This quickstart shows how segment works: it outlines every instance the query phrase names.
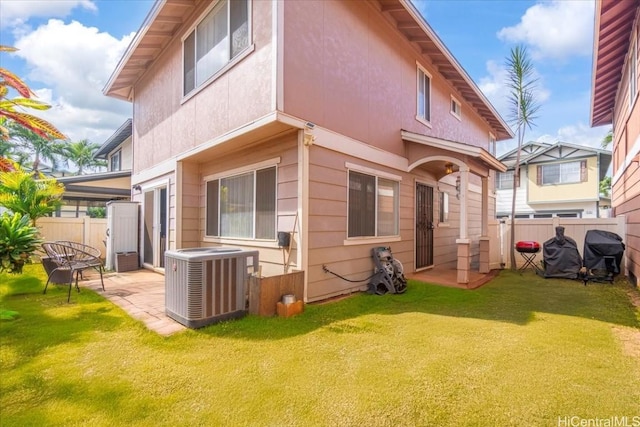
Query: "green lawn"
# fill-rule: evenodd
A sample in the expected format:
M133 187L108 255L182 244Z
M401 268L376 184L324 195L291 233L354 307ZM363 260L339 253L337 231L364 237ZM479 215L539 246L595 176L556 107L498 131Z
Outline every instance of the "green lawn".
M640 420L640 311L630 303L629 293L638 293L625 282L583 285L579 281L546 280L529 273L502 272L493 282L473 292L411 282L405 295L378 296L361 294L337 302L306 306L304 314L290 319L249 317L167 337L159 336L86 287L67 304L65 287L53 288L44 296L41 266L29 266L21 276L0 275L0 309L19 312L17 319L0 321L0 426L290 426L557 426L560 418L598 419L627 416L629 423Z

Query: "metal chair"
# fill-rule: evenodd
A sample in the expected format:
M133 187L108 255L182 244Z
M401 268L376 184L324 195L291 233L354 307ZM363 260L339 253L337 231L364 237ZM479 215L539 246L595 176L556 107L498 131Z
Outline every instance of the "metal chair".
M63 241L58 241L54 242L46 242L42 244L43 249L51 260L56 266L48 275L48 279L43 292L45 294L50 281L55 272L60 271L68 271L70 280L69 282L68 303L70 300L71 290L75 273L75 286L79 293L78 278L82 271L91 268L95 269L99 272L103 291L105 291L103 277L103 264L100 258L100 251L90 246L75 242Z

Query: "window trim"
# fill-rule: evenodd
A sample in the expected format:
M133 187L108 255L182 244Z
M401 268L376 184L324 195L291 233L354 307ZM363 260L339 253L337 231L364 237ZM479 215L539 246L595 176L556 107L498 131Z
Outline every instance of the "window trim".
M507 171L503 172L497 172L495 187L496 187L496 190L513 190L513 184L515 172L515 169L508 169ZM500 183L504 181L500 178L505 174L510 174L512 179L508 180L512 183L510 187L504 188L503 188L499 186L499 182ZM516 188L520 188L522 180L522 174L521 172L518 176L519 180L517 184L516 183Z
M462 117L461 116L461 107L462 107L461 103L455 96L451 95L450 98L451 98L450 107L450 112L454 117L460 121L461 121ZM454 111L457 109L453 107L456 106L458 111Z
M253 41L253 25L252 27L253 0L247 0L248 45L234 57L230 59L227 63L200 85L195 85L193 89L188 93L184 94L185 72L184 74L185 54L185 49L184 47L185 41L197 28L200 24L208 15L214 9L224 0L217 0L204 10L187 30L181 35L181 89L182 97L181 104L183 104L223 75L255 50L255 45Z
M432 75L419 63L417 63L416 76L416 120L429 127L433 126L432 125ZM424 117L419 114L420 110L420 83L421 71L429 80L429 89L428 106L429 118ZM425 116L426 116L426 108L425 110Z
M588 181L588 163L586 159L578 159L576 160L571 160L562 162L558 162L542 164L537 165L536 170L536 185L541 187L544 186L570 185L581 184ZM560 170L563 164L570 164L572 163L577 163L579 170L579 176L577 181L565 182L544 183L544 167L555 166L559 166L559 179L562 175Z
M122 150L120 147L119 149L110 154L109 161L109 170L112 171L122 171ZM115 156L118 160L118 169L113 169L113 160Z
M496 136L491 132L489 132L488 150L491 155L495 157L496 156L497 142Z
M370 244L380 242L387 242L398 241L401 239L400 234L400 197L402 177L397 175L381 171L361 165L345 162L346 172L346 220L347 224L345 232L346 237L343 242L344 245L352 245L365 243ZM376 235L372 236L349 236L349 208L350 172L358 173L371 176L375 178L376 185L375 216L375 231ZM397 234L382 236L378 235L378 179L386 179L384 180L394 181L397 185L397 199L394 205Z
M204 190L204 209L203 240L209 242L215 242L219 243L243 241L260 242L266 242L270 246L277 241L278 207L277 208L278 198L278 178L280 157L275 158L218 173L207 175L202 178ZM207 186L209 182L246 174L251 172L253 173L254 187L253 237L217 236L207 234L207 220L209 216L209 205L207 197ZM256 207L255 202L255 187L256 173L261 170L272 168L275 168L275 186L274 190L275 204L275 218L274 229L275 231L273 239L255 238L256 233L255 224L256 219L255 212ZM220 197L218 196L216 201L218 205L218 221L220 221ZM220 226L218 223L218 235L220 232Z

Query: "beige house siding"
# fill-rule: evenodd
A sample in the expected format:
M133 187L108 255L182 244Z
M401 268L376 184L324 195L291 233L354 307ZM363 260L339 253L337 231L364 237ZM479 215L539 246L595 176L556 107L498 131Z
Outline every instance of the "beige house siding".
M206 178L211 175L219 174L260 162L278 158L277 169L277 194L276 207L277 222L276 231L293 232L296 216L298 200L297 181L298 168L297 161L297 133L289 133L287 135L266 141L259 144L228 155L222 156L213 161L200 164L197 189L198 193L198 200L192 204L198 207L198 246L227 245L260 250L260 262L263 275L268 276L283 273L283 256L282 249L277 246L276 240L264 241L259 241L225 238L205 237L206 213ZM290 269L297 269L297 247L294 243L291 255L285 254L290 259ZM293 234L294 241L298 242L298 234ZM295 225L297 232L299 223Z
M545 185L537 185L538 173L538 165L534 164L528 165L528 181L527 185L528 191L528 203L551 202L560 202L570 200L597 200L599 188L598 175L598 166L596 157L587 158L587 180L583 182L567 184ZM571 159L570 162L580 162L582 159Z

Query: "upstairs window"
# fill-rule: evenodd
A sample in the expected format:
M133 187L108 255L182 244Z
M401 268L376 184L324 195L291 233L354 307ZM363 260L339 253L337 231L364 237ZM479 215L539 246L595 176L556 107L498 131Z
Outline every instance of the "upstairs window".
M570 162L542 165L537 166L537 184L540 185L563 184L576 183L587 181L587 165L585 160L582 161Z
M417 75L417 119L429 123L431 120L430 112L431 84L431 76L422 68L418 66Z
M461 118L461 104L456 98L452 96L451 98L451 102L450 111L453 116L460 120Z
M349 171L348 216L348 237L368 237L397 235L399 231L399 183L389 179L353 171Z
M184 79L183 95L187 95L196 88L201 86L244 50L249 44L249 0L222 0L209 12L189 35L183 41Z
M496 136L491 133L489 133L489 138L488 149L489 153L493 155L494 157L496 154Z
M120 171L121 169L121 150L117 151L111 155L110 162L110 171Z

